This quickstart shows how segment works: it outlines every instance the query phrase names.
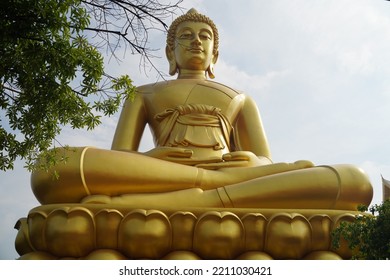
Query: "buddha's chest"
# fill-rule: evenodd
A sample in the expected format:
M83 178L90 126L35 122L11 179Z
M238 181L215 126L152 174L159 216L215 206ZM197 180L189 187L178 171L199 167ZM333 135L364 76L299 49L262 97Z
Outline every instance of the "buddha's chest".
M215 83L194 83L186 82L182 83L178 82L176 83L170 83L165 87L157 87L156 90L144 96L145 108L148 113L149 123L153 123L156 115L170 109L174 109L179 106L194 104L200 105L201 104L211 106L219 109L222 114L228 118L230 122L234 122L234 120L242 106L244 96L229 88L219 85L215 86Z

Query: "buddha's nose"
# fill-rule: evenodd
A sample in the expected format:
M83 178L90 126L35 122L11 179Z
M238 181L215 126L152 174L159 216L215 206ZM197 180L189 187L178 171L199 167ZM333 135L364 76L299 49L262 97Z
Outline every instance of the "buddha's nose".
M199 45L201 45L201 41L199 37L200 36L194 36L194 38L192 42L192 44Z

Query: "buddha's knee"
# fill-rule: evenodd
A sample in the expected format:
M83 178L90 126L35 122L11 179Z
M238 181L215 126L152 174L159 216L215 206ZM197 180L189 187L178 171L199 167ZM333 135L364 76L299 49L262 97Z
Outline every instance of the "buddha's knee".
M88 194L88 190L86 189L82 174L82 163L83 154L87 148L81 146L80 148L58 149L56 157L66 157L66 159L62 161L57 158L55 166L48 169L50 170L37 169L32 172L31 177L31 187L34 194L37 199L41 204L62 203L69 203L80 202L80 200Z
M336 165L332 166L327 166L333 170L338 178L339 182L339 192L336 201L335 205L335 209L346 209L357 210L357 205L369 205L372 199L373 195L373 189L368 177L365 172L361 169L355 166L351 165Z

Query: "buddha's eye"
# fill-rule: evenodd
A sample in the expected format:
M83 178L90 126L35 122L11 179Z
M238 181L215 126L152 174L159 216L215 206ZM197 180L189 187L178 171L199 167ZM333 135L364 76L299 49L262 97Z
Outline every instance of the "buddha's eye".
M191 39L193 36L193 34L189 32L184 32L186 33L183 33L177 38L182 39Z
M199 38L203 40L211 40L211 36L210 34L206 32L203 32L199 34Z

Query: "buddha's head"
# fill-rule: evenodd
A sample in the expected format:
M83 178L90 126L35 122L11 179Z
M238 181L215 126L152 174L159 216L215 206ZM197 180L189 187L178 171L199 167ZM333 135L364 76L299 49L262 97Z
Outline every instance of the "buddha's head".
M191 9L185 14L175 19L170 26L168 31L166 53L169 63L169 71L170 75L174 75L182 70L200 70L206 72L210 78L214 78L213 68L218 58L218 48L219 40L218 31L212 20L206 16L198 13L195 9Z

